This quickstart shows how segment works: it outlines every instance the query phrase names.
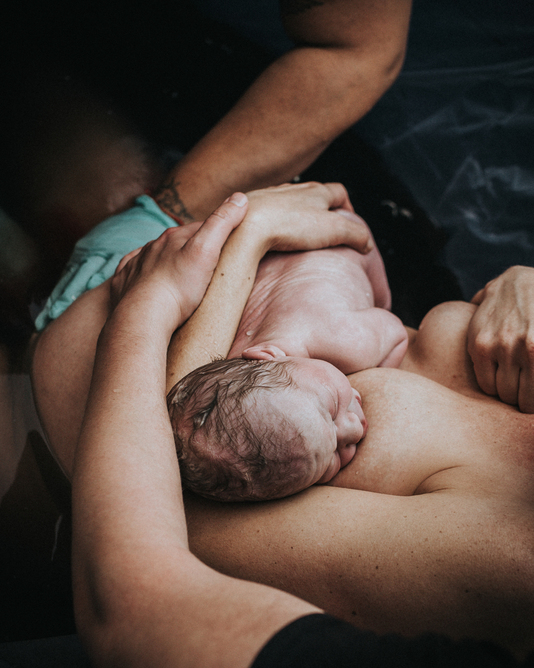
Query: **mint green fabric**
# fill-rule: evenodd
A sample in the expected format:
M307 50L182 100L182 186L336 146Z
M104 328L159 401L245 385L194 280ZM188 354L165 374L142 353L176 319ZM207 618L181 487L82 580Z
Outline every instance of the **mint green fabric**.
M135 206L124 212L106 219L78 241L70 258L64 273L35 321L36 330L40 331L65 311L69 305L85 292L99 285L112 276L122 257L133 250L160 236L166 229L177 226L176 222L162 211L151 197L144 195L137 198Z

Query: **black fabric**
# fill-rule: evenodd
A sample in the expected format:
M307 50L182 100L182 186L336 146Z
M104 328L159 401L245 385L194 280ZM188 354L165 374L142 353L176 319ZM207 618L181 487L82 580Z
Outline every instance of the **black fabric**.
M519 664L509 652L495 645L468 640L454 642L447 638L435 635L426 635L416 639L408 639L395 635L379 636L370 632L359 631L347 623L326 615L317 614L300 618L277 633L262 649L251 668L294 668L304 666L308 668L451 668L512 668L520 665L534 667L534 654L524 664Z
M0 644L0 668L90 668L90 662L77 636L66 636Z

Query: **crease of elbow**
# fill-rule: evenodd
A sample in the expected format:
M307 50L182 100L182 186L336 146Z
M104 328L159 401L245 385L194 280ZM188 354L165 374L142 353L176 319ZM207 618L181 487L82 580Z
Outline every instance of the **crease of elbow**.
M390 47L380 52L373 50L366 52L356 48L351 49L351 54L355 70L366 71L369 79L377 83L383 93L388 90L398 77L404 65L406 54L406 44L395 48Z
M337 54L337 73L343 72L346 88L358 90L364 78L369 85L376 89L378 97L385 93L397 79L404 65L406 54L406 44L397 44L378 49L374 47L336 45L307 45L311 49L328 51L333 54Z

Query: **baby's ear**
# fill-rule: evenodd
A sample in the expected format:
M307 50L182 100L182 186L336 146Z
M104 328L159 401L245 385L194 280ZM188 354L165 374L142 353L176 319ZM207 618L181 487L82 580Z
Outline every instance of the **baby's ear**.
M254 346L247 349L242 352L242 358L256 360L274 360L282 357L286 357L286 355L279 347L269 344L261 344Z

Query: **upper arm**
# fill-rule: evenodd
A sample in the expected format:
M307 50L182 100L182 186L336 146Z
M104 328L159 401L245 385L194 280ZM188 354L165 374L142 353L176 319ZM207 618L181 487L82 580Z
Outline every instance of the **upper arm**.
M32 383L35 400L42 426L48 438L49 444L68 477L72 474L73 459L88 396L98 338L109 313L109 280L99 286L83 294L41 333L36 340L32 362Z
M411 635L428 631L447 633L454 636L486 634L498 618L504 604L508 605L514 575L504 557L511 542L506 521L496 522L494 515L474 498L463 498L448 491L409 497L402 497L338 488L314 487L299 495L281 501L259 504L229 505L187 500L190 547L206 563L228 574L257 581L284 589L360 627L382 632L397 632Z
M280 5L282 20L289 37L299 45L342 47L371 54L380 60L387 58L400 69L404 56L410 19L412 0L315 0L281 0Z

